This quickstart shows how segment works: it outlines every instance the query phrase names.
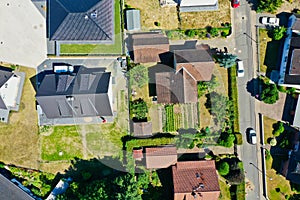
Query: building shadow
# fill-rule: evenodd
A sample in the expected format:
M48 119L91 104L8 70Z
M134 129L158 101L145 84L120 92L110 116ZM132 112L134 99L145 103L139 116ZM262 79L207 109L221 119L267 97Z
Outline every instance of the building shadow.
M285 101L284 106L282 117L282 120L290 123L291 125L293 122L293 118L292 114L295 110L297 105L297 101L296 99L292 97L292 95L287 94L286 97Z
M266 53L264 59L263 64L267 66L267 68L266 73L269 78L270 76L270 72L271 74L272 70L279 70L280 68L280 61L282 53L282 51L283 39L278 41L274 40L273 40L267 43Z

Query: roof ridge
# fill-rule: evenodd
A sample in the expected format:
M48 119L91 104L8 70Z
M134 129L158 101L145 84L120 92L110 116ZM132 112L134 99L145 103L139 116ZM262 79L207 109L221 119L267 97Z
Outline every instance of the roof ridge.
M61 4L61 6L68 14L71 13L73 13L69 11L60 1L56 0L55 0L60 6Z

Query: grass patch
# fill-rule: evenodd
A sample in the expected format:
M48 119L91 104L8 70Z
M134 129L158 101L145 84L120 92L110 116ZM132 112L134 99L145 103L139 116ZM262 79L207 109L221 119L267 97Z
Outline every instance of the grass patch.
M85 129L87 136L86 134L87 146L88 150L94 155L100 157L109 156L116 157L121 156L123 144L121 138L126 135L126 130L124 130L120 129L115 126L115 123L111 124L93 125L85 125L84 129ZM83 127L80 128L83 129Z
M267 139L271 137L273 137L272 130L273 132L273 124L276 123L277 123L277 121L266 116L263 116L264 126L264 141L265 145L267 143Z
M159 1L155 0L140 1L132 0L125 0L125 4L131 8L135 8L140 10L141 20L141 28L146 31L152 29L177 29L178 27L178 20L176 6L170 6L162 7L159 5ZM154 24L158 24L154 22L159 22L159 26L157 26Z
M133 139L126 141L126 148L127 152L132 152L133 148L136 148L146 146L157 146L169 144L175 144L176 140L176 138L172 137L160 137L158 138L153 138L137 139Z
M82 158L83 154L82 155L82 150L83 150L81 138L77 129L76 126L58 126L54 127L53 132L48 136L41 136L42 153L41 155L43 160L51 161L66 160L70 160L76 157L78 158Z
M33 87L29 79L34 76L37 70L31 68L23 67L18 67L17 71L25 72L26 74L21 100L20 107L18 112L11 112L9 118L9 124L0 123L0 160L6 163L16 164L14 165L21 166L31 168L38 168L39 164L38 162L40 154L38 143L39 137L38 135L37 116L35 105L35 92ZM8 64L7 67L11 67ZM5 66L5 64L1 64Z
M122 54L122 34L121 29L120 8L120 2L117 0L115 1L114 12L114 16L115 20L114 27L114 44L61 44L60 47L60 52L62 55L67 54L65 55L71 54L69 55L75 54L73 55L80 54L115 54L119 55Z
M272 37L271 39L268 35L268 31L265 29L261 29L260 27L259 31L259 35L260 55L260 71L263 72L270 72L277 69L278 57L278 49L280 49L280 47L281 41L272 41Z
M236 186L236 199L239 200L245 199L245 182L242 182L242 183Z
M208 26L217 27L221 27L221 23L231 22L231 18L230 1L226 0L218 0L219 8L217 11L210 11L192 12L188 12L180 13L181 23L181 29L206 28L204 27Z
M219 197L219 200L231 200L230 191L229 189L231 188L225 183L225 179L221 177L219 177L219 182L221 193Z
M233 131L235 132L239 132L239 119L238 102L238 92L237 88L236 71L236 66L235 66L228 69L228 83L229 99L232 101L234 109L234 116Z

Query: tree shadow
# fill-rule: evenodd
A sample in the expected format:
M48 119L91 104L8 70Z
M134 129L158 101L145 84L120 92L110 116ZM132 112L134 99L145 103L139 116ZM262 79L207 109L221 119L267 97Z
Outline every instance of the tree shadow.
M72 165L66 170L65 171L64 177L66 178L70 177L76 182L80 184L81 183L91 182L92 181L101 179L108 176L115 176L122 172L120 171L125 171L125 168L120 161L120 160L112 158L113 157L105 157L101 159L98 159L94 158L89 160L85 160L77 158L71 161Z
M252 10L256 11L257 9L258 4L258 0L246 0L250 6L251 10Z
M282 120L290 123L291 125L293 122L293 117L292 113L294 113L296 109L297 103L297 99L293 98L293 96L288 94L287 93L285 101L284 106L282 117Z
M248 92L249 92L252 97L254 97L258 94L258 90L259 80L260 79L256 78L254 79L253 79L247 82L247 84L246 88Z

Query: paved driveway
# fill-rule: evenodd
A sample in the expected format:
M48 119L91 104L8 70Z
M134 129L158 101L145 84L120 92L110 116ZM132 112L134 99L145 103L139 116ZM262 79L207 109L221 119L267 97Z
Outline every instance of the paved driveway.
M46 24L45 20L41 14L30 0L8 0L0 2L0 27L1 28L0 35L0 61L2 61L31 67L35 67L43 61L46 57Z

